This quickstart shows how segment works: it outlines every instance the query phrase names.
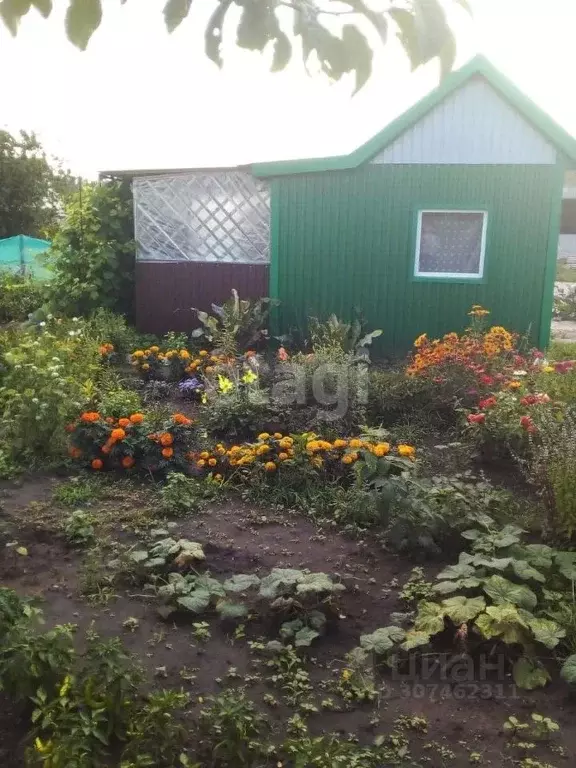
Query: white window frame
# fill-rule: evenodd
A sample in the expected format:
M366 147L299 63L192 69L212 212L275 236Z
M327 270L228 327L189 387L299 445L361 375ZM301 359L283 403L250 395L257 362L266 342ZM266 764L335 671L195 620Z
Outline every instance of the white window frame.
M418 211L414 268L414 277L420 278L439 279L452 279L481 280L484 276L487 225L488 221L488 211L479 209L422 209ZM474 273L450 272L423 272L419 270L421 243L422 215L429 213L483 214L483 222L481 238L481 247L480 254L479 271Z

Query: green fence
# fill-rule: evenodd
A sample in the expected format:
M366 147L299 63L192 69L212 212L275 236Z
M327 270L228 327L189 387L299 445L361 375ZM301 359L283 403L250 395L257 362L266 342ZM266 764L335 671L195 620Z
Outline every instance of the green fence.
M8 270L32 275L39 279L50 279L53 274L46 266L43 255L51 246L50 241L30 237L23 235L0 239L0 270Z

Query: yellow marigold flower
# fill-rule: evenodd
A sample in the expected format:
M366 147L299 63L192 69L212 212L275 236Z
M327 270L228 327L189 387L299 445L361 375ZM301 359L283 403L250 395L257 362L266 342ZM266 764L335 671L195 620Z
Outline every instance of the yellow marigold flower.
M515 390L515 389L519 389L522 385L521 381L516 380L512 380L507 384L508 388Z
M323 465L324 461L322 457L318 456L315 456L311 457L310 462L315 468L321 468Z
M343 669L341 675L342 680L346 682L350 680L352 676L352 672L348 669Z
M284 449L286 449L291 448L294 442L293 438L289 437L283 437L280 441L279 446Z
M136 350L133 354L132 352L132 357L136 358L140 358L144 357L144 352L141 350Z
M360 448L364 445L363 444L362 440L356 438L351 440L350 440L349 444L350 448L356 449Z
M257 455L263 455L269 452L270 450L270 446L266 444L263 444L258 447L256 451Z
M209 353L205 350L200 350L199 355L201 356L199 357L204 357L208 356Z
M217 462L217 459L213 457L208 460L209 467L210 466L216 466Z
M348 443L348 441L343 439L336 439L333 444L334 448L338 449L347 447Z
M204 459L208 459L210 457L210 453L208 451L204 451L200 453L200 458Z
M155 354L159 352L159 347L155 345L150 347L150 352L151 352Z
M424 333L417 337L417 338L414 343L414 347L419 348L425 344L427 340L427 335L428 334Z
M380 443L374 446L373 452L375 456L380 457L386 456L390 450L390 444L386 442Z
M203 467L206 465L206 461L203 459L199 459L196 463L198 467L202 468Z
M555 368L554 367L550 365L547 365L542 368L543 372L549 373L553 373L555 370Z
M214 363L218 363L219 361L217 357L213 355L211 356L210 357L210 362Z
M283 438L283 437L282 433L276 432L274 433L273 434L273 438L279 440Z
M358 454L354 452L343 455L341 462L348 465L354 463L358 458Z
M144 352L144 356L148 357L151 353L151 350L149 349L145 349Z
M228 453L231 457L232 456L236 455L242 451L241 447L237 445L232 445L228 452Z
M144 370L148 370L150 367L151 366L147 363L145 363L142 365L142 369Z
M187 349L181 349L179 353L180 360L181 359L189 359L191 356Z
M266 471L269 472L273 472L277 470L276 464L272 461L267 461L264 466Z
M222 445L218 445L216 448L216 453L217 451L218 455L225 455L226 453L226 448Z
M398 453L401 457L410 458L410 459L414 458L416 451L415 447L405 444L399 444L397 447Z
M270 434L266 432L261 432L257 437L258 440L266 440L270 438Z
M288 453L284 452L280 452L278 455L278 459L281 461L285 461L285 460L289 459L289 457Z

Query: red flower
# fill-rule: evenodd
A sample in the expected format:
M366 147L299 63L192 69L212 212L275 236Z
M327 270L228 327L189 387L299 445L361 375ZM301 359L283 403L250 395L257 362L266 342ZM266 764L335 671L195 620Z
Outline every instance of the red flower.
M575 364L571 361L562 361L554 364L554 368L557 373L566 373L572 369Z
M525 396L520 400L520 404L524 406L530 406L536 404L538 401L538 397L533 394L529 394ZM529 417L524 417L527 418Z
M478 406L483 410L495 406L497 403L496 397L492 396L481 400L480 399Z
M520 420L521 425L526 431L531 432L535 432L536 428L534 425L530 416L523 416Z
M480 383L486 386L492 386L494 383L494 378L491 376L485 374L479 377L479 379Z
M486 418L484 413L480 413L476 414L469 414L467 418L468 422L472 424L481 424L485 422L485 418Z

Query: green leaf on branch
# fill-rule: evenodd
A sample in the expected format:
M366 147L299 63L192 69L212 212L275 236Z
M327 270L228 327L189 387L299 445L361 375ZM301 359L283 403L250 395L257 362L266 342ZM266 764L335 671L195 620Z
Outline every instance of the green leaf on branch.
M547 648L552 649L556 647L562 638L566 636L566 630L561 627L555 622L549 619L537 618L531 618L528 622L536 640L546 646Z
M486 605L483 597L467 598L463 596L457 596L443 600L441 606L445 615L452 620L454 624L459 625L472 620L485 609Z
M482 635L487 639L498 637L506 644L518 644L525 645L527 638L527 632L529 627L520 614L518 608L510 603L487 607L486 611L478 616L475 621L475 626Z
M206 590L201 590L199 589L186 596L178 597L176 601L178 605L194 613L200 613L207 609L210 604L211 598L211 593Z
M70 0L70 4L67 11L65 23L67 36L72 43L81 50L85 50L93 34L100 25L102 18L102 9L100 0Z
M188 15L192 4L192 0L168 0L165 5L163 12L166 26L169 33L172 33L182 22Z
M564 680L570 684L576 684L576 654L575 654L568 657L565 661L561 669L561 676Z

